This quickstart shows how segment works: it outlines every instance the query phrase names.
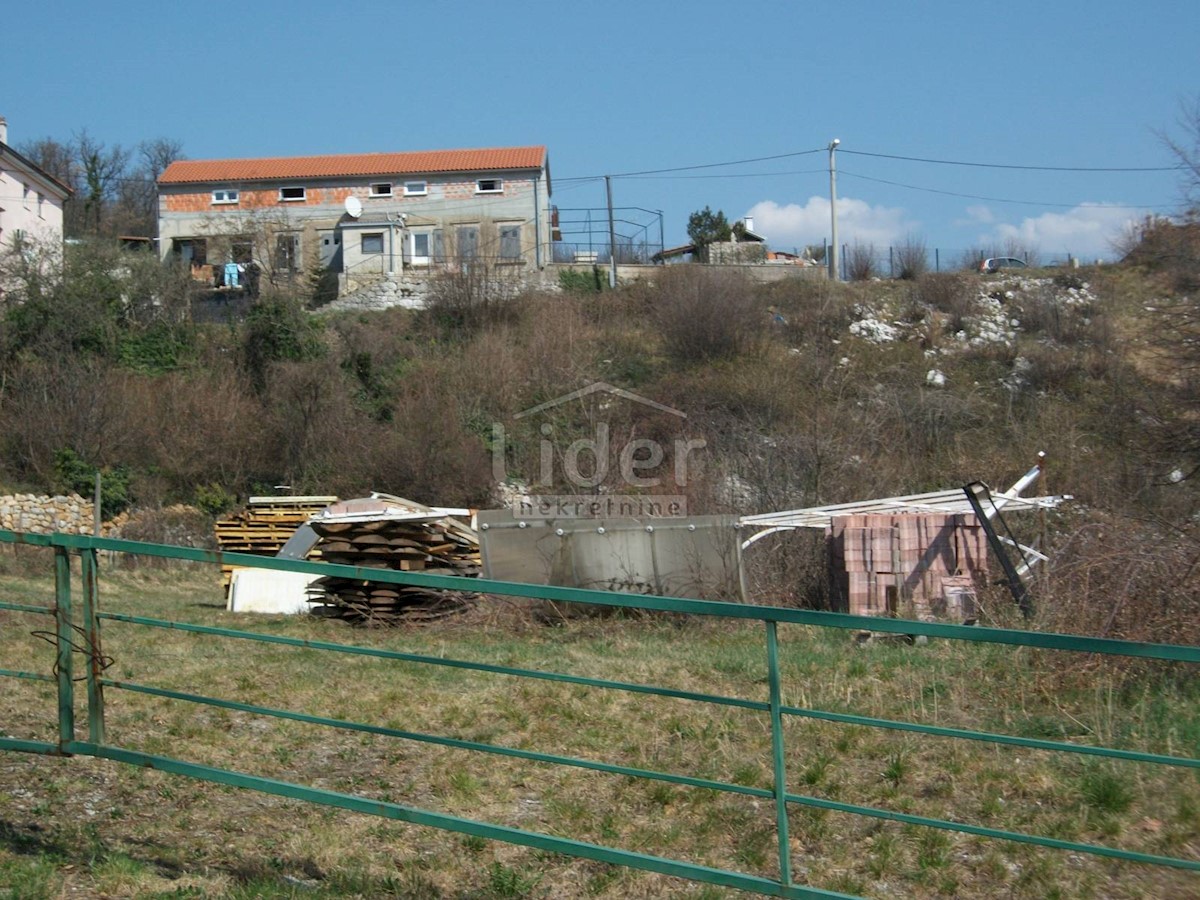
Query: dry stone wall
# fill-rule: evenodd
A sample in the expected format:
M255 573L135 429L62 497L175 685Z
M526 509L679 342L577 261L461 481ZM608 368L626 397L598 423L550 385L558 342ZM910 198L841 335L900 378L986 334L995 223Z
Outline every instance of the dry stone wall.
M77 534L91 534L93 530L93 503L76 494L51 496L45 495L17 494L0 497L0 529L22 532L45 533L59 532Z

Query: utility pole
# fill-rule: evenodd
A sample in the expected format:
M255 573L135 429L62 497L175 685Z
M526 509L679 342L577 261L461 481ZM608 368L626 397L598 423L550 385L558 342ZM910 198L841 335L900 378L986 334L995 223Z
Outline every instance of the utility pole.
M830 276L833 280L840 280L840 260L837 225L836 172L835 151L841 140L834 138L828 146L829 159L831 213L831 237Z
M610 288L615 289L617 285L617 270L614 217L611 182L611 177L606 174L605 178L607 198L607 204L609 231L610 259L610 265L609 280Z

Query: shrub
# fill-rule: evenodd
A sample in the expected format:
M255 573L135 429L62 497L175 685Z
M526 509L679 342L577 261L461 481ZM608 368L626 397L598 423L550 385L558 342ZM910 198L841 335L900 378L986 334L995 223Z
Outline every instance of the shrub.
M572 269L564 269L559 272L559 285L565 292L583 294L600 292L608 288L608 277L598 266L592 266L590 270L584 271Z
M849 249L845 263L846 277L852 281L865 281L877 276L878 272L876 257L876 247L872 244L855 242Z
M56 486L61 490L73 492L86 498L94 495L97 469L69 448L63 448L55 456ZM131 473L125 466L118 466L99 470L101 478L101 507L105 516L111 517L127 509L131 503L130 488Z
M237 496L225 489L222 485L215 483L196 486L193 496L193 502L200 511L215 518L234 508L238 502Z
M749 281L740 273L710 269L700 266L676 266L659 275L659 297L652 316L668 354L680 362L708 361L733 357L752 349L761 341L767 322L767 314L756 299Z
M896 268L894 273L895 277L906 280L913 280L925 275L929 267L928 250L923 239L910 235L905 240L895 247L894 258Z
M978 280L960 273L927 273L917 279L917 293L920 300L934 310L945 315L945 329L952 334L965 329L967 319L976 312L978 291Z
M427 309L434 322L444 331L453 334L470 334L484 327L515 319L519 313L518 302L521 295L521 284L514 274L501 267L491 267L479 261L440 273L430 282Z
M271 363L282 361L301 361L316 358L323 352L320 328L297 301L280 295L265 296L251 308L247 315L242 334L241 359L243 367L250 376L256 388L260 390L265 386L267 369Z

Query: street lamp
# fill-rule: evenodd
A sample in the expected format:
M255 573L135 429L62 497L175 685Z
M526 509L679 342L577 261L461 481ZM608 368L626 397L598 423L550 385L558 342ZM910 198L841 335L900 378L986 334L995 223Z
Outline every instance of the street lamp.
M829 157L831 215L831 237L832 241L831 254L829 262L831 279L840 280L839 255L837 220L836 179L835 151L841 140L834 138L828 146Z

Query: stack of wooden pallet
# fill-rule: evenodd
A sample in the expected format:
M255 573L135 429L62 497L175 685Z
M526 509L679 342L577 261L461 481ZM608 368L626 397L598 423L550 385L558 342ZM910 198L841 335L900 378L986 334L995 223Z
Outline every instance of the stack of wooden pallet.
M246 508L215 522L215 531L218 548L224 552L238 552L264 556L275 556L297 529L315 514L337 501L337 497L319 496L282 497L250 497ZM228 589L234 567L222 565L223 585Z
M887 615L908 618L949 618L961 621L975 616L974 580L987 578L987 537L973 514L928 514L878 514L835 517L827 534L833 593L839 608L857 615Z
M476 577L480 574L479 540L474 530L453 518L434 515L402 515L358 521L314 520L309 524L322 540L316 545L324 562L367 568L440 575ZM309 588L315 614L339 617L359 624L384 625L435 620L464 610L476 600L473 593L325 575Z

